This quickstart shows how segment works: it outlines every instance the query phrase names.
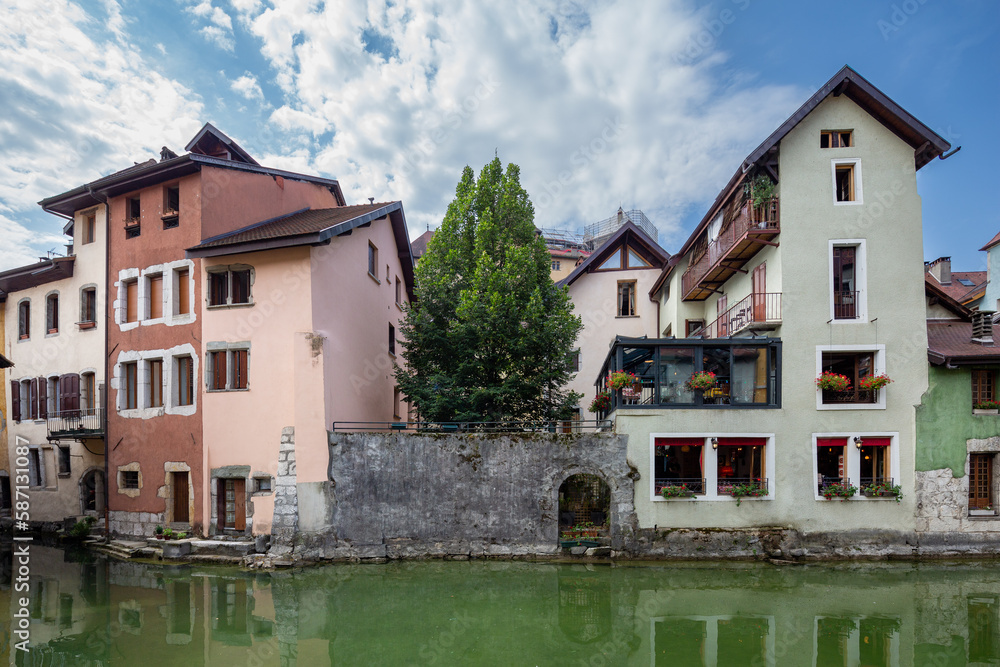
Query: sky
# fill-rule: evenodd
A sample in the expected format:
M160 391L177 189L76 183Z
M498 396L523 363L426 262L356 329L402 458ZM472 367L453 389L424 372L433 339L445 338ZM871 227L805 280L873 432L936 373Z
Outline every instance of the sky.
M478 171L495 155L520 167L521 181L534 203L537 227L574 230L612 216L619 207L642 209L657 227L661 246L677 251L744 157L846 63L961 151L918 172L918 189L922 197L925 259L951 255L954 270L985 270L986 256L977 250L1000 231L1000 216L992 202L999 176L994 160L1000 103L1000 3L990 0L847 0L837 3L719 0L480 2L456 0L333 1L313 0L1 0L0 10L0 271L33 262L50 250L65 252L61 218L42 212L36 202L154 156L165 146L179 153L205 122L212 122L264 165L338 179L349 204L401 199L412 238L439 225L465 164Z

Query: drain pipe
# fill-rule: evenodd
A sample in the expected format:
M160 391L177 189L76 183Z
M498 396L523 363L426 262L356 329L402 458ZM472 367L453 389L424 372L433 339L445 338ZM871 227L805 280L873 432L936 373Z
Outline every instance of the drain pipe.
M110 495L109 490L109 457L108 404L110 393L111 377L109 363L109 341L110 327L113 317L110 308L111 302L108 297L110 292L110 246L111 224L110 204L106 197L102 198L88 184L87 189L89 194L104 205L105 215L105 258L104 262L105 278L104 284L105 316L104 339L104 390L102 400L102 418L105 448L104 457L105 543L110 543L109 514Z

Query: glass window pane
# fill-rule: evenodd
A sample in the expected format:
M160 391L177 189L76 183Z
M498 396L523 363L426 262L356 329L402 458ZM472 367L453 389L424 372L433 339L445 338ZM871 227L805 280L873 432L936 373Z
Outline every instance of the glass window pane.
M606 260L599 266L599 269L621 269L621 255L620 251L616 252Z
M767 404L767 385L768 381L767 348L761 347L734 347L730 397L733 404Z
M685 387L685 383L689 380L694 372L695 348L691 347L661 347L659 368L660 378L660 390L659 403L672 404L690 404L695 402L695 397L693 392Z

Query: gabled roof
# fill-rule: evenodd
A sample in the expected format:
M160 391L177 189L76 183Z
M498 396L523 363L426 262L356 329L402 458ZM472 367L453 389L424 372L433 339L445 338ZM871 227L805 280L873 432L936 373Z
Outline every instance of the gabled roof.
M401 263L408 294L413 300L413 259L401 201L320 209L304 209L293 213L259 222L237 230L206 239L199 244L186 250L187 258L212 257L263 251L285 247L322 244L332 238L352 233L353 229L369 225L374 221L388 216Z
M986 251L990 249L1000 243L1000 232L998 232L989 242L980 249L980 251Z
M755 149L745 159L730 180L717 196L701 221L675 256L683 257L754 166L766 161L770 152L777 147L781 140L829 96L845 95L914 149L915 167L917 171L933 159L942 155L951 149L951 144L903 109L849 66L846 65L825 84ZM666 267L653 288L658 291L675 264L671 264Z
M190 142L185 147L186 151L243 162L255 165L259 164L255 159L234 141L210 123L206 123Z
M935 365L965 365L985 363L1000 364L1000 348L994 344L984 344L972 342L973 323L969 321L927 321L928 347L928 360ZM1000 341L1000 326L993 325L993 341Z
M204 166L216 167L263 174L322 185L329 189L341 205L346 203L337 180L308 175L260 166L254 159L230 139L207 123L188 145L201 151L210 142L222 142L222 137L229 142L226 146L231 156L235 155L238 159L230 159L193 152L159 161L151 159L95 180L58 195L43 199L39 203L44 210L69 217L76 211L103 203L106 199L198 172Z
M73 276L75 256L57 257L45 260L32 264L0 272L0 301L5 301L8 294L64 279Z
M947 292L939 282L929 273L925 273L925 295L931 298L960 318L971 318L972 310L963 304L957 299Z
M569 286L585 273L590 272L620 247L624 244L628 244L635 248L656 268L665 264L671 256L636 225L630 221L626 221L608 240L575 268L568 276L556 284L560 286Z
M965 304L975 300L984 291L987 280L987 271L959 272L952 271L951 276L951 282L946 284L940 283L932 273L925 272L928 281L936 285L946 294L960 303ZM968 285L962 283L963 280L972 284Z
M429 241L433 238L435 231L431 230L427 230L416 239L411 242L411 247L414 260L415 261L419 260L426 252Z

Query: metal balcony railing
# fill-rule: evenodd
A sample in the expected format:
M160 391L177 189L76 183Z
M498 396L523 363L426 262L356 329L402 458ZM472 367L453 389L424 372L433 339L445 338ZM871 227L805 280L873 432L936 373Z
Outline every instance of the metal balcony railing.
M781 324L781 301L782 293L755 293L748 296L729 308L715 320L704 327L692 333L690 337L701 338L722 338L735 335L744 330L758 328L774 328Z
M706 482L704 478L676 478L656 477L654 482L656 495L659 495L664 487L674 486L675 487L684 487L692 493L698 495L705 494Z
M859 291L834 291L834 320L855 319L858 317L858 303Z
M66 411L50 414L47 419L47 439L76 438L98 438L104 436L104 419L103 408L85 408L83 409Z
M718 495L733 495L734 491L734 487L748 487L754 490L759 498L768 494L768 480L759 478L729 478L719 479L717 483L717 491Z

